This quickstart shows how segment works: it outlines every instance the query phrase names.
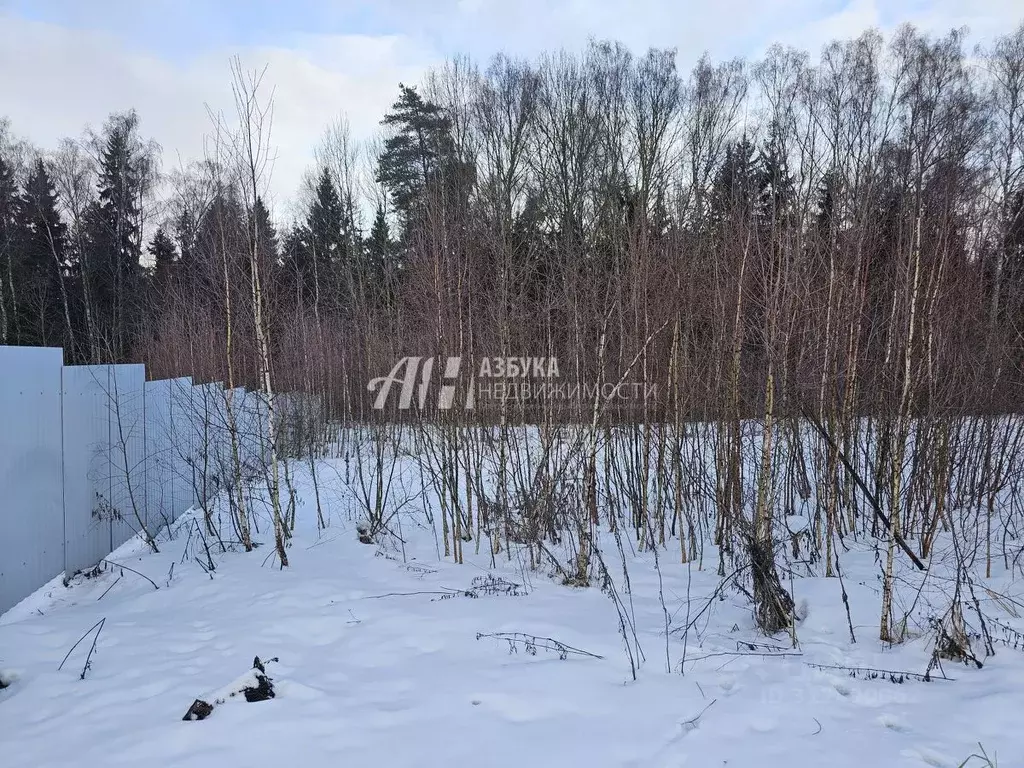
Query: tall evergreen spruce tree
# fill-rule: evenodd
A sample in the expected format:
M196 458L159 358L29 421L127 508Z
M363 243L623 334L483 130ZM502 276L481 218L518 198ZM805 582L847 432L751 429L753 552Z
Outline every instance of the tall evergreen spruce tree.
M0 344L18 344L19 334L16 281L16 273L20 278L21 258L19 250L21 215L20 197L13 169L4 157L0 156Z
M153 301L151 306L159 306L166 298L167 293L170 289L172 277L177 264L178 254L174 241L162 225L157 230L149 246L149 251L154 260L154 267L152 281L152 293Z
M18 323L22 331L19 343L47 346L64 346L70 350L74 349L75 337L67 286L71 270L66 227L57 209L57 195L42 159L37 159L30 174L20 203L23 230L19 246L21 264L18 271L21 284L18 288L20 294Z
M390 229L383 206L378 206L370 232L363 244L364 257L361 278L367 295L370 299L384 302L392 300L392 277L388 271L393 262L394 243L391 238Z
M112 116L106 129L101 153L97 200L88 215L88 297L96 329L95 338L101 349L93 351L100 359L125 360L129 355L143 323L142 285L143 273L140 260L142 250L141 201L147 183L148 159L138 141L138 116L133 112Z

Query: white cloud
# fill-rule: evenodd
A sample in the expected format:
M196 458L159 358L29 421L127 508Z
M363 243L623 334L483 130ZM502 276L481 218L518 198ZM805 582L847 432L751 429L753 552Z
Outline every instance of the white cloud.
M931 32L944 32L953 26L970 25L976 39L1008 32L1021 21L1019 0L803 0L702 0L684 3L671 0L518 0L439 0L429 3L406 0L378 0L373 4L310 0L290 18L290 30L275 31L253 13L244 18L244 27L227 25L226 10L214 12L209 4L191 3L188 12L162 17L145 4L120 35L87 27L83 13L60 13L61 24L30 21L3 10L6 0L0 0L0 115L10 116L13 130L42 147L54 147L61 137L79 135L86 123L98 128L110 112L135 107L141 116L143 133L165 147L165 169L201 156L211 124L205 106L231 111L229 59L237 53L250 68L268 64L267 82L275 86L276 102L273 140L277 150L271 190L279 206L295 194L314 147L328 123L347 114L355 139L370 137L396 94L398 81L415 82L446 54L465 52L481 60L498 51L531 57L554 48L582 49L589 37L620 40L638 53L651 46L678 48L680 65L686 68L706 49L717 59L759 53L775 40L817 52L830 38L855 36L870 25L890 30L903 21L911 21ZM272 46L214 44L229 37L274 41ZM365 28L371 22L380 35L333 34L339 30ZM296 36L294 30L323 23L325 34ZM192 24L200 35L182 40L181 24ZM90 5L130 6L125 0L104 0Z
M356 137L370 136L397 93L398 81L416 82L433 58L400 37L332 36L305 38L294 48L255 48L207 53L178 64L128 47L112 36L12 18L0 19L0 114L10 117L13 131L45 149L55 147L61 137L80 135L87 124L99 129L109 113L134 107L140 114L142 135L155 139L164 149L164 169L201 157L212 126L206 107L232 114L230 59L236 52L248 69L268 66L265 83L274 88L273 142L276 154L271 190L278 203L295 193L313 148L329 123L346 114Z

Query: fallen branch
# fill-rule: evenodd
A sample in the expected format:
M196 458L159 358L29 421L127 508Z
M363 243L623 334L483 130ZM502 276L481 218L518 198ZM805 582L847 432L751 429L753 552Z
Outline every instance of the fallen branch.
M473 592L475 596L483 595L494 596L507 596L518 597L527 594L522 585L491 574L474 577L469 591Z
M1005 636L1001 638L996 638L996 641L1009 648L1024 651L1024 634L1000 620L990 616L988 620L1001 630Z
M895 543L899 546L918 569L924 571L926 567L909 546L898 531L893 527L888 517L883 511L881 505L842 450L824 427L805 405L802 399L798 399L799 408L803 416L826 442L831 450L833 451L862 492L872 508L876 516L890 533Z
M491 638L505 640L509 645L509 653L516 653L521 645L529 655L536 655L538 649L542 649L557 652L561 660L565 660L570 655L576 655L598 659L602 659L605 657L570 646L551 638L533 636L525 633L513 632L515 633L477 633L476 639Z
M680 725L689 727L691 730L696 727L699 720L717 701L717 697L709 703L694 717L689 720L683 721Z
M762 655L801 655L799 654L794 654L789 648L766 643L738 640L736 643L736 650L740 651L744 650L752 652L762 652Z
M90 635L95 629L95 634L84 666L80 675L80 679L84 680L87 672L91 667L91 658L95 650L99 635L102 629L105 624L106 618L104 617L90 628L72 647L65 656L57 670L60 671L77 646Z
M685 659L682 663L699 661L719 657L758 657L765 658L788 657L802 657L804 653L790 651L768 652L722 651Z
M97 599L97 601L101 600L123 577L122 575L119 575L117 579L112 583L108 587Z
M477 597L468 590L458 590L445 588L441 590L429 591L401 592L395 592L366 596L360 599L381 599L391 597L414 596L427 596L427 595L444 598L451 598L456 596Z
M805 662L806 665L816 669L830 671L834 670L847 672L852 678L869 680L886 679L895 684L901 684L907 680L912 680L920 682L930 682L934 680L955 681L955 679L944 676L935 677L927 672L923 674L905 671L898 671L860 667L851 667L835 665L825 665Z
M105 559L100 562L104 562L112 566L134 573L147 581L157 590L159 589L158 585L149 577L129 567L119 563L117 563L108 559Z

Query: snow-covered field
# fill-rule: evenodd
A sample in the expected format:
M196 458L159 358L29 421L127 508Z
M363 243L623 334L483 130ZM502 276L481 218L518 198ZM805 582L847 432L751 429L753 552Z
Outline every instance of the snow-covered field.
M600 588L571 589L502 555L495 569L467 543L463 566L438 560L434 534L410 517L403 523L404 548L359 544L345 495L325 496L330 526L320 535L306 503L284 572L272 561L269 531L256 552L215 554L213 576L201 567L190 515L163 538L159 555L131 542L109 558L122 565L65 586L57 580L0 618L0 669L11 684L0 692L0 766L246 766L587 767L713 768L958 766L982 745L1001 767L1024 765L1024 652L1000 642L982 670L946 663L947 680L896 682L812 665L924 672L930 652L928 632L894 649L878 643L879 567L867 542L843 557L856 643L852 643L838 579L783 577L800 607L796 649L788 634L766 639L755 631L747 599L734 590L719 590L716 555L705 554L705 569L678 563L678 547L659 553L660 577L653 553L626 552L630 590L614 543L604 551L618 593L633 616L644 659L634 682L615 604ZM181 720L193 700L223 688L251 668L254 655L268 660L276 698L254 703L231 697L201 723ZM1024 590L1004 577L988 581L981 597L986 613L1023 632ZM906 574L898 601L927 603ZM519 585L512 595L480 585L489 575ZM68 650L102 620L63 662ZM85 679L80 677L96 637Z

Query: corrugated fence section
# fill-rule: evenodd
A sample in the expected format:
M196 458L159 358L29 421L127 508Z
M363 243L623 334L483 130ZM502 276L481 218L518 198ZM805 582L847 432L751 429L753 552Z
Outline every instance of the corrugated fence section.
M265 408L260 396L241 389L226 390L219 384L196 385L188 378L146 382L143 365L63 366L61 349L0 346L0 614L57 576L91 567L144 528L153 534L223 486L222 477L231 477L230 423L235 422L240 460L258 473L261 462Z

